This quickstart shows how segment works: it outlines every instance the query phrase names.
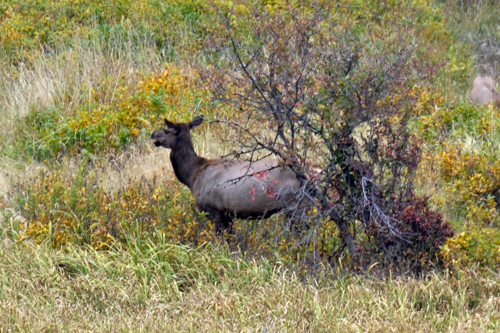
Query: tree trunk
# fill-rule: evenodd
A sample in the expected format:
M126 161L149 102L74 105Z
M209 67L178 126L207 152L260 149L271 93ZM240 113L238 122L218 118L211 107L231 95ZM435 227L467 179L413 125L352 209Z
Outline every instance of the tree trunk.
M329 208L328 202L323 194L315 189L309 193L314 193L320 201L321 208L326 211L330 210L329 216L336 224L339 229L342 239L346 245L351 255L354 256L357 252L357 247L353 238L353 237L348 228L347 223L343 218L339 216L335 210Z
M347 226L347 222L339 216L336 212L332 210L329 215L332 220L336 223L339 229L341 236L347 247L352 257L353 256L357 253L356 245L354 240Z

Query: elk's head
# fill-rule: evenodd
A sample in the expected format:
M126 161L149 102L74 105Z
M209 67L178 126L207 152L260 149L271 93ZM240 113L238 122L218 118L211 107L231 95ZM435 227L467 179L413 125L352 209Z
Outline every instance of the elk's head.
M188 142L191 143L190 130L200 125L203 121L204 117L202 116L197 116L191 121L187 123L174 123L169 121L165 118L165 127L157 130L152 133L151 138L154 142L155 146L159 147L159 146L172 149L176 147L176 142L179 142L179 139L187 139Z

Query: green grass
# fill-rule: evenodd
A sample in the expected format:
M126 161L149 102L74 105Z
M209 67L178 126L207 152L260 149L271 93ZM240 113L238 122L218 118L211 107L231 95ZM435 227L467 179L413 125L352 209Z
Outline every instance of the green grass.
M326 270L315 279L299 277L291 270L279 265L271 265L267 260L249 261L229 253L224 247L209 245L196 248L167 244L158 237L141 245L141 251L132 240L127 249L113 249L104 253L81 247L55 250L46 245L16 244L5 238L0 244L0 320L0 328L16 331L75 332L119 332L123 331L146 332L305 332L389 332L435 332L439 331L468 332L496 332L500 327L500 277L492 272L478 275L472 271L460 273L460 279L446 273L432 274L423 279L405 277L380 279L368 276L334 275Z

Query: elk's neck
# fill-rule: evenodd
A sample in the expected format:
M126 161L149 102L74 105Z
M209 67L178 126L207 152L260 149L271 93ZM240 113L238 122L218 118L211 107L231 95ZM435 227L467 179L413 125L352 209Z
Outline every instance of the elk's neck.
M178 180L187 186L191 189L195 181L196 174L196 170L200 165L204 159L198 156L194 150L194 149L191 145L187 147L183 147L183 149L172 149L170 155L171 162L176 176Z

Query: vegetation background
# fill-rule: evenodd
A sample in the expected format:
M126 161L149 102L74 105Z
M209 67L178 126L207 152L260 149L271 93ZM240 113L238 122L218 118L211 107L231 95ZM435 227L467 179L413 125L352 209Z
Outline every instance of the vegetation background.
M500 8L495 0L338 0L338 24L382 40L395 24L418 26L418 55L433 64L432 75L414 84L415 101L409 125L414 134L422 138L422 157L414 181L417 194L429 198L429 206L453 226L454 235L446 240L418 275L403 263L386 264L373 257L369 267L359 266L341 246L335 224L323 223L318 231L314 250L323 256L311 266L308 245L296 245L296 235L287 232L280 215L264 221L237 221L232 242L221 244L212 236L211 223L196 209L190 191L175 180L166 150L154 149L149 139L152 130L162 125L162 118L185 122L202 112L209 120L192 135L199 155L217 158L232 152L236 138L230 128L211 120L232 118L237 111L232 105L215 102L199 73L202 43L219 15L213 8L244 10L251 1L229 2L134 0L0 0L0 195L0 331L198 331L281 331L434 331L497 332L500 325L500 226L500 111L496 107L471 105L465 97L473 77L482 72L500 80ZM287 10L288 5L306 9L310 2L258 1L268 11Z

